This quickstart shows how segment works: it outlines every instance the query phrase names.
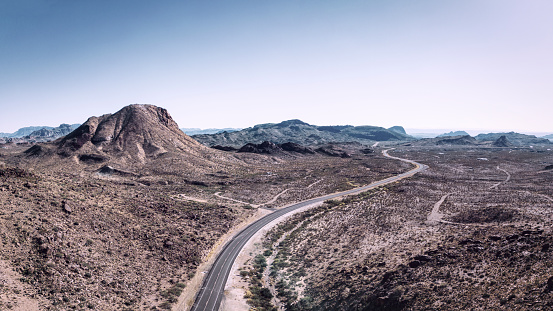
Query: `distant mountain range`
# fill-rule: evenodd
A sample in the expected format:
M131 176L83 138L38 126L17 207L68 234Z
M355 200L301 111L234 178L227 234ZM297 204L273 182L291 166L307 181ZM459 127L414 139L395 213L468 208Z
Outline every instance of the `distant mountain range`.
M463 131L451 131L451 132L438 135L437 137L441 137L456 136L470 136L467 132Z
M307 146L312 145L323 144L331 142L359 142L365 144L372 144L379 141L410 141L416 139L411 136L406 134L404 129L400 126L396 126L389 129L375 126L353 126L349 125L327 126L318 126L309 124L300 120L294 119L275 124L273 123L256 125L239 131L210 134L193 135L192 137L201 143L207 146L213 146L218 145L239 148L248 143L260 144L265 141L269 141L278 144L290 142Z
M553 134L551 134L549 135L544 136L541 138L547 138L545 139L553 140Z
M21 128L13 133L0 133L0 137L11 138L21 138L25 137L44 138L58 138L64 136L68 134L80 126L80 124L62 124L58 127L42 126L32 126Z
M474 137L476 140L483 141L496 141L503 136L502 141L505 143L511 144L514 146L525 146L534 145L551 144L551 141L545 138L539 138L534 135L530 135L513 132L507 133L496 133L480 134Z
M0 137L14 138L18 138L26 136L30 134L35 131L45 128L50 129L54 128L53 127L43 126L28 126L30 127L26 127L20 128L20 129L13 133L0 133Z
M193 128L181 128L181 131L188 135L210 134L213 134L225 132L232 132L242 130L241 128L224 128L220 129L212 128L207 129Z
M524 147L536 145L549 145L553 144L547 139L543 138L539 138L533 135L529 135L512 132L508 133L494 133L480 134L474 137L467 135L456 135L458 136L441 135L435 138L426 138L410 143L410 145L419 146L471 146L494 147Z
M67 124L62 124L55 128L43 128L35 131L28 135L29 138L35 138L48 139L52 140L57 138L62 137L70 133L80 126L80 124L75 124L71 125Z
M490 133L482 134L472 137L465 131L453 131L428 138L416 137L408 135L403 127L397 126L386 128L375 126L358 126L344 125L322 126L312 125L297 119L293 119L279 123L260 124L246 129L232 128L212 128L208 129L190 128L181 128L180 130L204 145L209 146L230 147L238 149L249 143L258 144L268 141L277 144L281 144L289 142L306 146L320 145L330 143L356 142L371 146L376 142L409 142L421 139L416 145L486 145L498 147L515 147L537 145L550 145L553 140L553 134L541 137L513 132L505 133ZM42 126L31 126L22 128L13 133L0 133L0 143L10 142L17 143L33 143L51 141L69 134L80 126L80 124L62 124L58 127Z
M447 136L439 136L435 138L424 138L408 144L410 145L419 146L469 146L486 145L478 141L473 137L469 135L465 135L451 136L445 135Z

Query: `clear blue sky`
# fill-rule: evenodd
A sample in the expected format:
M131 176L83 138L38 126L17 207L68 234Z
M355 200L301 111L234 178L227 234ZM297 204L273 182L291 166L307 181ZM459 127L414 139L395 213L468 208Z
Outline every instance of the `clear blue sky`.
M167 108L180 127L247 127L255 124L296 118L318 125L340 124L389 126L402 125L408 128L480 129L553 132L553 0L368 1L273 1L265 0L243 1L35 0L0 0L0 132L12 132L23 126L83 122L90 116L114 112L130 103L148 103Z

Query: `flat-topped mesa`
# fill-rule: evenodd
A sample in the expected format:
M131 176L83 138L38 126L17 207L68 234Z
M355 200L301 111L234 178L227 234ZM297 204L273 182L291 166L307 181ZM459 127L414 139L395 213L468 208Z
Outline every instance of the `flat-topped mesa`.
M196 153L197 149L205 148L181 131L166 109L150 105L140 105L136 104L127 106L113 114L106 114L99 117L91 117L83 124L58 142L58 151L62 154L70 155L76 152L81 153L100 152L119 157L123 156L137 159L143 161L145 157L152 157L169 151L180 151Z

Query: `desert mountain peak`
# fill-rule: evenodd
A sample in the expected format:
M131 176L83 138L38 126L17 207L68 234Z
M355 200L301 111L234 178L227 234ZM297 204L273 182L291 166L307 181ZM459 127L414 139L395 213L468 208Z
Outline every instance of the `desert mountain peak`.
M125 107L113 114L106 114L99 117L91 117L74 131L59 141L58 146L59 152L65 154L80 153L99 153L138 160L143 163L146 158L153 157L171 151L177 151L194 152L203 147L181 131L166 109L150 105L133 104Z

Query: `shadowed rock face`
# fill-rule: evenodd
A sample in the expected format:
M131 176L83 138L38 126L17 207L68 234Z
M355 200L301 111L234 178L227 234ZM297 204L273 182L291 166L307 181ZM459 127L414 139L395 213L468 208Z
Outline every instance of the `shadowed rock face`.
M260 144L258 144L248 143L238 150L238 152L256 153L269 154L273 154L278 153L283 151L283 149L279 146L271 142L267 141L264 142Z
M509 147L513 145L506 137L507 136L503 135L499 137L492 145L496 147Z
M167 152L174 151L195 152L196 149L203 147L180 130L166 109L150 105L129 105L114 114L108 114L98 117L92 117L74 131L59 141L58 146L59 152L65 154L80 153L103 153L119 157L126 157L143 162L146 158L154 157Z
M216 146L212 146L211 148L224 151L236 151L239 149L229 146L228 146L214 145Z
M347 152L338 147L331 144L328 145L320 147L315 150L316 151L322 154L330 156L337 157L347 158L351 157Z
M303 154L313 154L316 152L312 149L295 143L288 142L283 144L276 144L266 141L260 144L249 143L240 148L238 152L254 153L263 154L276 154L281 153L285 151ZM214 146L211 148L227 151L236 151L236 149L232 147L226 146Z
M300 145L295 143L289 142L279 145L283 150L288 151L300 153L305 154L313 154L315 153L311 148Z
M35 145L23 152L29 156L39 156L44 155L47 151L45 148L39 145Z

